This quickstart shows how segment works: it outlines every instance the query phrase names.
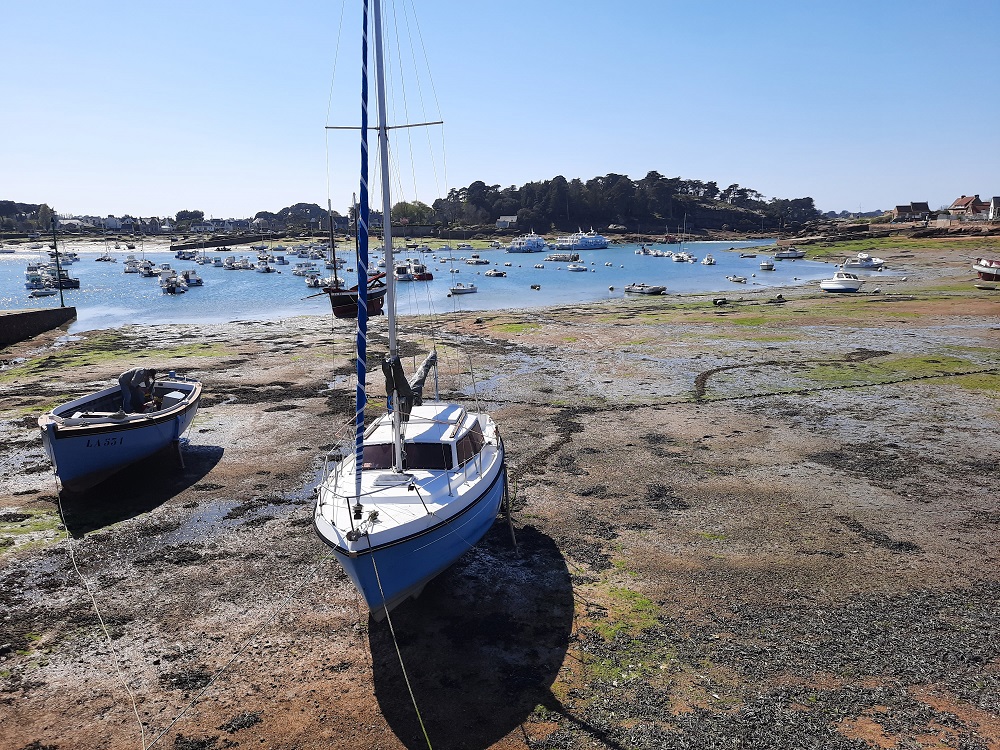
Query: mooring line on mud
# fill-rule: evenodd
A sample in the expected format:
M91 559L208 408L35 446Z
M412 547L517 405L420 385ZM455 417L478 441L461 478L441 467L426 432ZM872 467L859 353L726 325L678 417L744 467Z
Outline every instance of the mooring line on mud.
M312 579L323 561L334 559L332 553L323 553L309 570L298 586L291 591L276 605L274 610L255 631L250 634L225 664L216 671L202 689L180 712L167 726L156 735L148 745L144 745L144 750L151 748L170 731L191 708L195 706L213 685L247 648L274 619L280 613L286 611L284 605L302 590Z
M98 619L113 657L113 661L119 680L129 696L133 712L138 723L140 731L140 740L143 750L147 750L151 745L147 746L145 738L145 727L139 714L135 695L129 685L121 665L121 661L106 623L103 617L92 589L80 570L74 553L72 536L65 518L58 479L53 465L53 471L52 475L56 490L57 503L60 519L66 534L67 547L72 565L77 576L87 593L91 601L93 610Z

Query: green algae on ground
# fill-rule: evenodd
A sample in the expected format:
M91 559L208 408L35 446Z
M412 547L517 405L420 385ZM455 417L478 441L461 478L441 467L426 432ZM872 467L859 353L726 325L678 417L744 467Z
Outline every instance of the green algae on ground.
M980 374L968 375L957 377L953 382L965 389L976 391L983 391L996 393L1000 392L1000 374L982 373Z
M90 367L121 360L123 369L127 369L126 365L132 365L138 359L172 360L194 357L212 357L229 355L233 351L223 344L215 343L194 343L156 349L130 346L132 340L115 332L94 336L73 346L25 362L0 373L0 382L10 382L53 375L55 371L64 368Z
M652 600L636 591L622 587L610 587L607 591L609 606L606 620L594 623L594 629L607 641L611 641L620 635L635 636L657 625L660 609Z
M516 323L507 323L497 324L492 326L493 330L504 333L517 334L531 332L541 328L541 324L534 322Z
M871 384L929 377L954 375L973 370L979 369L976 364L968 360L946 355L927 355L922 357L906 356L892 356L876 361L868 360L860 362L838 362L821 364L813 363L805 370L798 373L799 377L824 383L846 384L850 383Z

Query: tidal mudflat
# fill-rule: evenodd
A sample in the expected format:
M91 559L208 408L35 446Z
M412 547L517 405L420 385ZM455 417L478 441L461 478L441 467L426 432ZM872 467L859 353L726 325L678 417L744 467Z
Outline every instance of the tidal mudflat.
M784 293L737 291L721 306L709 296L629 300L519 312L477 313L407 320L407 357L437 341L444 394L477 396L501 424L516 488L510 529L505 520L417 599L395 610L394 630L427 736L434 748L993 747L1000 745L1000 592L996 455L1000 421L1000 294L972 288L968 250L943 245L879 253L908 274L881 285L881 294L832 297L808 287ZM57 332L3 351L0 516L0 746L16 748L426 747L387 624L373 621L311 527L312 488L323 457L353 413L351 329L324 317L218 325L132 326L60 339ZM203 380L206 395L185 447L185 469L168 459L124 472L94 494L63 498L61 522L55 484L33 422L50 405L95 389L137 363L177 370ZM371 366L384 345L384 324L374 324ZM382 378L373 373L368 391L377 398Z

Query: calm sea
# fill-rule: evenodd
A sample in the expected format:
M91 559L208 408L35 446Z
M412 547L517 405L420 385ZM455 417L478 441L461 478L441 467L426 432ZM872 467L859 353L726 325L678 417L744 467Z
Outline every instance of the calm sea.
M710 252L718 262L715 266L675 262L669 258L635 255L636 245L616 245L604 250L581 251L581 262L589 267L589 272L567 272L565 262L544 262L545 253L509 254L502 250L488 250L452 252L453 262L436 253L422 254L421 259L434 274L434 281L398 284L397 307L399 314L506 309L561 305L623 297L624 286L635 281L667 286L667 293L740 293L752 288L789 286L831 277L834 265L803 260L775 262L775 271L760 271L759 262L773 252L772 242L688 242L684 247L700 260ZM123 272L124 251L112 251L117 263L94 262L106 250L102 244L72 244L63 249L77 251L82 259L67 269L82 282L80 290L63 290L66 305L76 306L79 316L71 331L111 328L124 324L205 323L273 319L302 315L330 315L327 295L310 298L316 291L306 287L303 278L291 274L291 266L278 266L280 273L263 274L252 271L233 271L176 259L165 249L132 253L177 269L196 268L205 285L176 296L161 293L157 280ZM26 263L40 259L37 251L19 249L15 254L0 254L0 309L28 309L59 306L59 296L31 299L24 287ZM449 287L459 281L479 287L475 294L449 296ZM229 253L209 252L209 257L244 256L256 261L254 252L246 248ZM490 265L467 265L462 258L476 251ZM492 267L508 272L506 278L490 278L483 274ZM728 281L725 276L735 274L748 277L746 286ZM656 244L654 249L677 251L680 246ZM756 252L757 258L740 258L741 253ZM290 263L302 261L285 251ZM413 250L401 256L419 257Z

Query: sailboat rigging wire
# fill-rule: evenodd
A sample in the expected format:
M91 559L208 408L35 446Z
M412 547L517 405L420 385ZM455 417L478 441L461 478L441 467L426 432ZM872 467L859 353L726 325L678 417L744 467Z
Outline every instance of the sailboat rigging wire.
M473 363L470 353L467 353L469 363L470 373L473 383L473 393L476 404L476 408L477 412L482 412L479 401L478 388L476 381Z
M336 79L336 73L339 56L339 52L342 30L343 32L343 21L346 4L346 0L341 3L341 11L338 29L333 65L333 69L331 73L328 100L326 120L329 122L333 99L334 91L334 83ZM325 138L326 163L327 197L329 202L331 195L330 172L329 168L330 160L330 149L329 138Z

